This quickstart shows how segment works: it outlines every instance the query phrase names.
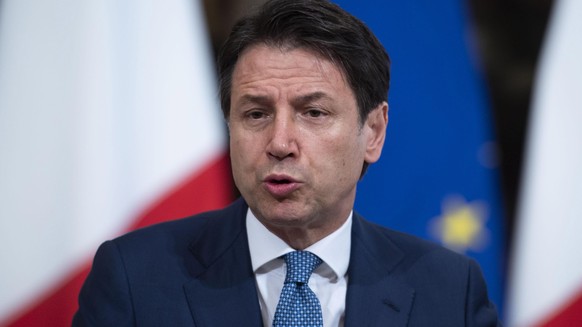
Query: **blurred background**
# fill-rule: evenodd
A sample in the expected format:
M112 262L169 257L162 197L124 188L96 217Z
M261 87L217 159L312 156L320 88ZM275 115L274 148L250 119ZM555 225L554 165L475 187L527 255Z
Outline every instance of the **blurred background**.
M72 0L0 0L0 275L0 326L67 326L76 308L75 297L90 267L92 257L99 243L139 227L224 206L237 196L229 171L226 129L218 106L214 58L236 20L265 0L76 1ZM582 163L582 135L575 123L582 118L580 49L582 25L576 22L582 11L578 0L455 0L373 1L339 0L334 2L364 21L373 30L391 55L392 67L388 137L381 161L371 167L359 186L356 210L375 222L440 243L481 263L491 297L508 326L582 326L582 261L579 241L582 189L579 167Z

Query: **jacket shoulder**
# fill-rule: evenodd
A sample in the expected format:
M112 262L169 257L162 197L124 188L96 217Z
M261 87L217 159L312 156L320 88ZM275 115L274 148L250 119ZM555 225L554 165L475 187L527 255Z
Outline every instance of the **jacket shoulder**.
M426 240L414 235L399 231L394 230L377 224L358 216L358 220L361 227L359 228L365 233L365 237L369 239L374 244L389 243L404 252L405 256L411 261L415 260L426 255L434 255L443 256L452 260L458 260L465 261L470 259L465 256L455 252L442 246L432 241Z
M177 219L155 224L132 231L113 239L113 242L119 245L143 244L151 246L159 242L163 242L170 239L174 242L181 243L189 243L198 238L202 232L208 228L220 228L223 224L227 228L231 225L236 225L240 223L238 218L246 212L246 206L243 202L239 200L222 209L204 212L187 217Z

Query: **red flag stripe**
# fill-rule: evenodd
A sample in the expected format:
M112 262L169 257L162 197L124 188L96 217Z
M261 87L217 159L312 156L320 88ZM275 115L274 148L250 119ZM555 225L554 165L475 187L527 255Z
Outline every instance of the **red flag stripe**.
M573 300L566 305L562 309L558 310L556 314L551 317L545 322L539 325L542 327L561 327L582 326L582 289Z
M189 216L198 213L223 207L230 203L233 199L233 184L230 172L230 162L227 154L225 153L216 160L212 162L200 171L195 172L185 180L185 182L177 187L157 203L146 209L128 230L132 230L172 219Z
M223 207L233 200L232 181L230 177L230 166L227 153L217 159L211 162L204 168L192 174L183 184L176 187L159 201L146 210L134 220L127 230L128 231L176 218L184 217L201 212ZM91 264L87 263L73 270L71 274L63 278L62 282L45 295L38 297L36 301L0 325L8 327L26 327L52 325L50 326L70 326L72 318L78 307L77 298L80 289L90 269Z

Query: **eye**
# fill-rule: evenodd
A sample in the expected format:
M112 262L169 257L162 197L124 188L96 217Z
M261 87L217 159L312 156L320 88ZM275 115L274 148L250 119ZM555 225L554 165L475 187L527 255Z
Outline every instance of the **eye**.
M308 110L304 113L308 116L312 118L319 118L325 115L326 114L323 110L313 108Z
M258 120L266 117L266 113L263 112L258 110L255 110L247 112L246 116L250 119L253 120Z

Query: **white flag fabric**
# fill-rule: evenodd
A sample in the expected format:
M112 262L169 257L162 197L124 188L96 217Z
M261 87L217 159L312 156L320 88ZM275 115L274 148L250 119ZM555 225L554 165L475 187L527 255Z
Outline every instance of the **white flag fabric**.
M83 280L77 272L88 266L99 243L145 223L174 217L172 213L197 211L197 200L180 193L185 188L199 188L204 195L218 194L214 205L226 204L230 196L226 156L226 134L218 103L213 62L200 2L187 0L4 0L0 12L0 263L0 326L28 325L25 321L44 321L44 325L69 325L76 303L69 303L71 296L59 294L58 288L67 285L73 275L79 283ZM43 305L52 316L32 316L36 305ZM191 201L194 209L174 210L171 203L189 206ZM207 171L212 171L221 179L211 184ZM192 181L203 175L206 185L192 185ZM43 303L53 294L52 301L69 301L65 303ZM148 210L158 210L156 218L148 217ZM70 308L61 314L53 312L65 307Z
M542 52L535 85L525 162L525 172L521 191L510 281L510 292L508 314L509 326L582 326L582 19L582 0L558 0L555 4Z

